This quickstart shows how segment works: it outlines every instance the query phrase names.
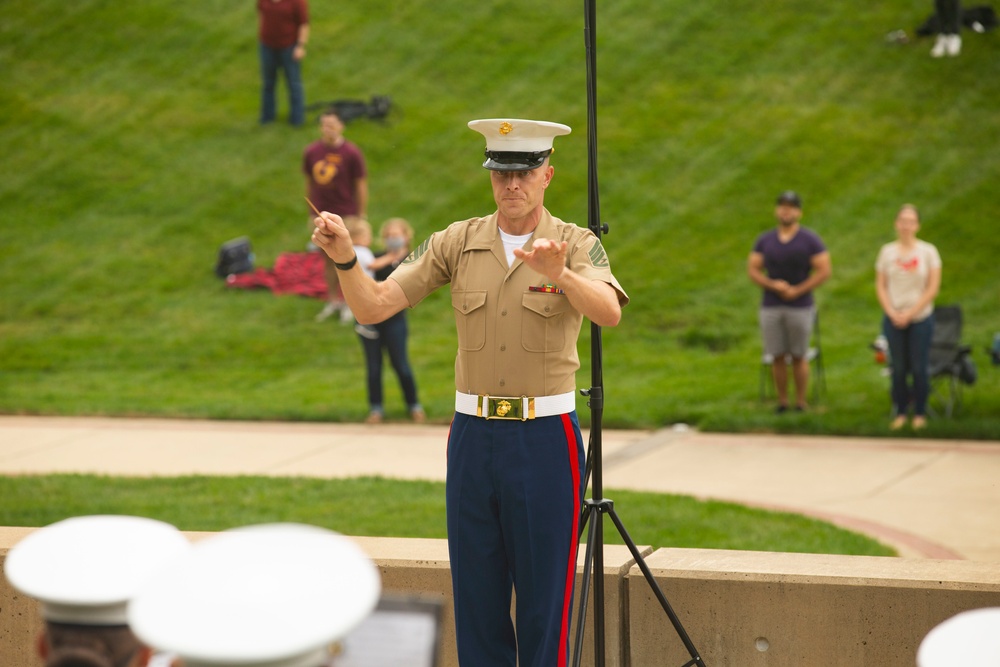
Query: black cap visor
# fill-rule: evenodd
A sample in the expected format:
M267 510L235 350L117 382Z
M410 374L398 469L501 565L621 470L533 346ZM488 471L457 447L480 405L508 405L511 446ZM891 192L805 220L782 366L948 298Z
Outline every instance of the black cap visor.
M789 205L801 209L802 205L801 199L797 193L793 191L785 191L779 195L776 201L776 205Z
M483 164L484 168L495 171L519 171L532 170L540 167L552 152L551 150L535 152L517 152L485 151L486 159Z

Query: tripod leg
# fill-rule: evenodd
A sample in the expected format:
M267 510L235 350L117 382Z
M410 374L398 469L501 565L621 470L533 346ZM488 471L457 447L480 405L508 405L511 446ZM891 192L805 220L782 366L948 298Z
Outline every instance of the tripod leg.
M585 554L585 563L581 587L576 635L574 645L574 656L573 667L580 667L581 662L586 618L587 605L590 588L592 558L594 549L597 520L590 522L590 527ZM582 520L584 524L597 509L590 507Z
M595 576L593 585L594 589L594 637L595 667L604 667L605 663L606 650L604 613L605 607L604 562L604 556L603 547L604 543L603 526L603 520L600 514L602 506L598 504L593 507L597 514L594 519L594 533L595 547L593 556Z
M692 658L690 662L686 663L681 667L687 667L694 665L705 667L704 663L700 657L697 650L656 581L644 559L612 506L608 509L608 513L636 562L657 599L666 613L676 631Z
M588 502L581 514L580 527L578 533L578 541L582 538L585 530L586 530L592 514L594 514L593 509ZM588 547L587 552L589 556L591 543L588 539Z

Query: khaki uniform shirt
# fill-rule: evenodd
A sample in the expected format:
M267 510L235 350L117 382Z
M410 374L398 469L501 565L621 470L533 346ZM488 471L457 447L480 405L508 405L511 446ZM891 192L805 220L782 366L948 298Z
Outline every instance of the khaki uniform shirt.
M456 389L462 393L502 396L546 396L575 391L575 373L580 365L577 350L577 342L583 317L562 293L529 289L545 287L547 279L517 259L508 267L496 215L457 222L426 239L389 277L401 286L411 308L443 284L451 283L451 301L458 334L458 351L455 370ZM544 209L538 226L524 248L529 249L535 237L567 241L567 266L582 277L607 282L617 291L620 304L625 305L629 299L610 271L608 259L599 240L590 230L558 220Z

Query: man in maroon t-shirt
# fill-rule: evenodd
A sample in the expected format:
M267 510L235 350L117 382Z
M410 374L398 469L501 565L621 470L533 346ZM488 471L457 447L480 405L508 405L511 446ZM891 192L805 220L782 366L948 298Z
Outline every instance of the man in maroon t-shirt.
M321 138L307 146L304 152L302 167L306 180L308 199L321 211L328 211L344 217L356 217L367 218L368 188L366 165L362 151L354 144L343 137L344 123L336 109L332 108L323 112L319 119ZM341 322L350 323L354 319L341 294L336 270L331 259L323 252L325 260L325 276L328 287L329 301L317 317L320 322L340 310ZM313 212L309 209L309 225L313 224Z
M305 49L309 36L309 21L307 0L257 0L257 9L259 17L259 49L262 83L262 97L260 122L264 124L274 121L276 116L275 94L279 69L283 71L288 89L290 107L289 122L293 125L303 125L305 117L305 98L300 64L305 55Z

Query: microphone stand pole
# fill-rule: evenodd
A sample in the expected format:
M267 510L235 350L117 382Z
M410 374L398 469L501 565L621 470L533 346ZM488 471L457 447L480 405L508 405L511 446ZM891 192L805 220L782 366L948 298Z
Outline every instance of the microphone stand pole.
M574 667L580 667L592 563L594 572L594 635L595 667L603 667L605 663L605 608L603 543L603 515L608 514L692 658L681 667L706 667L693 643L661 590L639 551L614 509L613 501L603 498L602 447L602 425L604 404L602 343L601 326L591 323L592 386L580 392L587 397L591 412L591 425L586 477L592 479L592 498L586 500L580 524L580 538L589 524L581 598L575 642ZM596 116L596 60L595 31L596 15L595 0L584 0L587 80L588 127L588 227L600 240L602 233L608 233L608 226L600 222L597 163Z

